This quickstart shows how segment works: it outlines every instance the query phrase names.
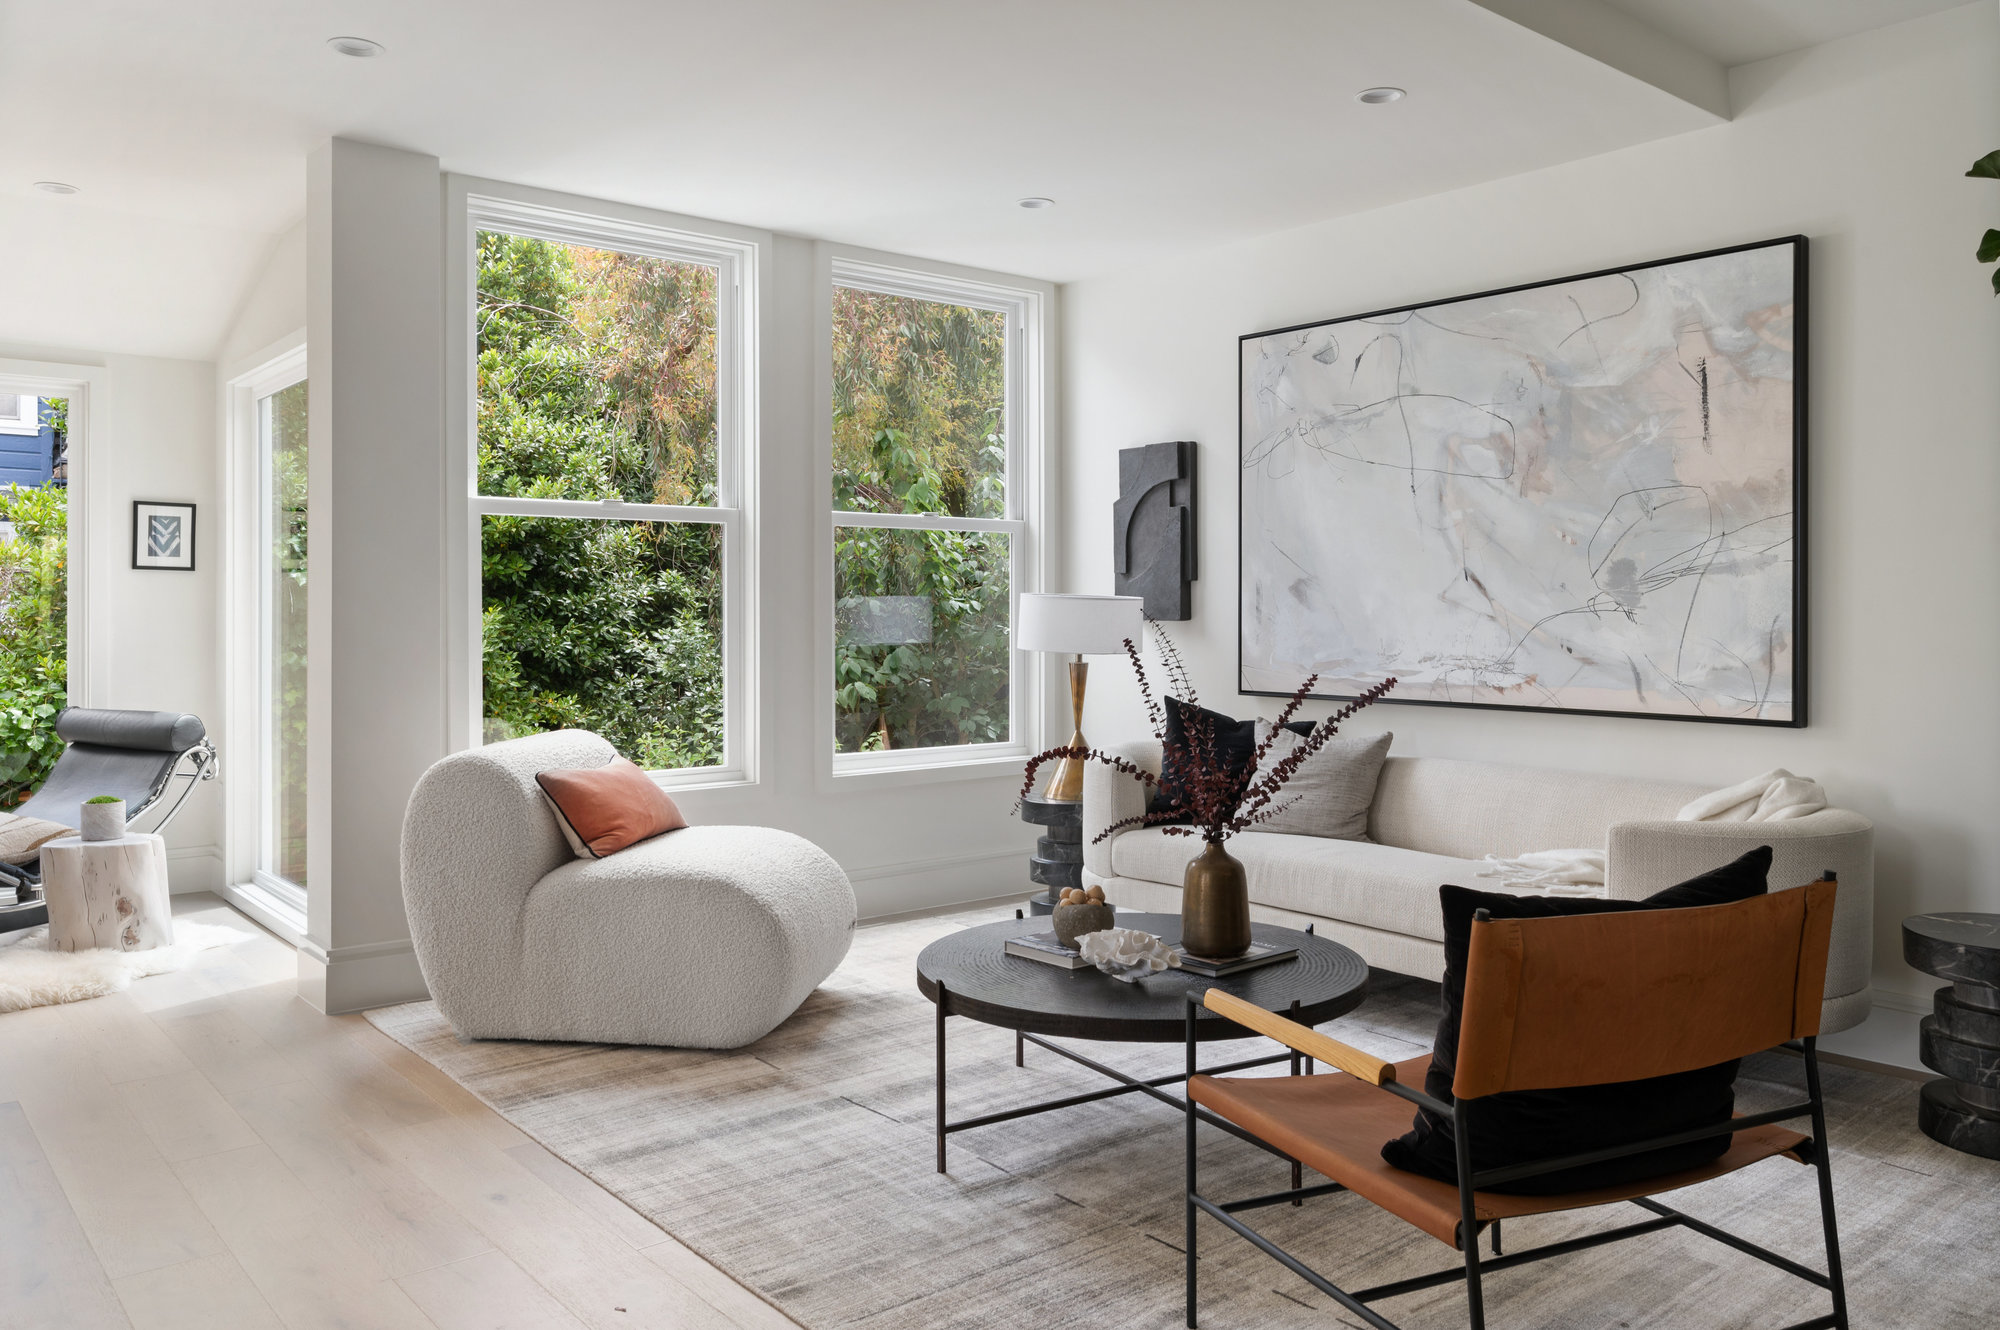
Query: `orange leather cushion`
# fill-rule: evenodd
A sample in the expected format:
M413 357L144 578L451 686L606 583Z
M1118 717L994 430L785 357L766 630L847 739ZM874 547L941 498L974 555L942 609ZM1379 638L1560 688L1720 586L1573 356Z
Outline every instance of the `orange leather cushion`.
M535 777L553 806L573 849L582 857L602 858L657 835L686 827L686 821L675 804L644 771L622 756L614 756L608 764L600 768L546 770Z

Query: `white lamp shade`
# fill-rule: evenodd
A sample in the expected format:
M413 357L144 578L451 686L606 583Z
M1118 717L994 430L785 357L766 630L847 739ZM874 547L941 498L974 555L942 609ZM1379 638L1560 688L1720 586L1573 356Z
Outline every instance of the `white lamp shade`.
M1014 645L1023 650L1089 655L1123 654L1126 639L1141 643L1143 599L1139 597L1121 596L1022 593L1014 622Z

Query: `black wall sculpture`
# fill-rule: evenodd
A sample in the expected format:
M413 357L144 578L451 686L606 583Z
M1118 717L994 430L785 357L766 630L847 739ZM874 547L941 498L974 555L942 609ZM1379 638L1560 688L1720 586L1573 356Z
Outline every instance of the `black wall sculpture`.
M1191 582L1197 578L1195 535L1195 443L1183 441L1123 449L1119 452L1119 494L1113 510L1115 593L1143 597L1146 614L1157 621L1185 621L1192 617Z

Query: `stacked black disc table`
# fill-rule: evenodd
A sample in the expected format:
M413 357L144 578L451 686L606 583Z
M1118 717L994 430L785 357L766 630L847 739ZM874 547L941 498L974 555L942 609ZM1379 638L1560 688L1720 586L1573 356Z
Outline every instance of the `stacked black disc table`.
M1944 913L1914 916L1903 923L1904 957L1912 967L1952 982L1935 993L1934 1014L1921 1022L1921 1061L1947 1078L1926 1083L1921 1090L1918 1125L1931 1138L1963 1152L2000 1160L2000 914Z
M1057 895L1063 887L1082 887L1083 845L1080 802L1048 800L1038 792L1023 796L1021 807L1022 820L1044 828L1030 861L1029 878L1045 889L1030 897L1027 904L1034 914L1049 914L1054 908Z

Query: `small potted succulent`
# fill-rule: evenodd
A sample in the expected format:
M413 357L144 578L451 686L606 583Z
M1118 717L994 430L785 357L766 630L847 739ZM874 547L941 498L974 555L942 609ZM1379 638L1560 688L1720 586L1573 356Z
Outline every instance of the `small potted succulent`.
M117 840L125 834L126 822L126 805L124 799L109 795L99 795L82 802L80 818L80 834L83 841L94 842Z
M1063 758L1103 763L1143 783L1155 798L1148 811L1112 824L1095 836L1093 844L1131 827L1158 826L1166 835L1202 837L1205 850L1189 862L1183 883L1181 945L1191 954L1220 960L1244 954L1252 943L1244 866L1225 850L1226 839L1273 816L1285 806L1272 801L1303 764L1335 736L1341 723L1388 692L1397 681L1392 677L1372 687L1322 721L1292 751L1259 773L1273 740L1268 736L1241 766L1226 761L1179 654L1158 623L1148 619L1157 638L1170 694L1191 709L1178 741L1170 739L1164 709L1156 699L1136 644L1128 638L1123 645L1135 671L1153 731L1163 746L1163 767L1158 776L1124 759L1095 749L1065 746L1047 750L1030 760L1021 794L1032 789L1038 767ZM1306 679L1286 703L1271 730L1273 736L1285 729L1318 681L1317 673Z

